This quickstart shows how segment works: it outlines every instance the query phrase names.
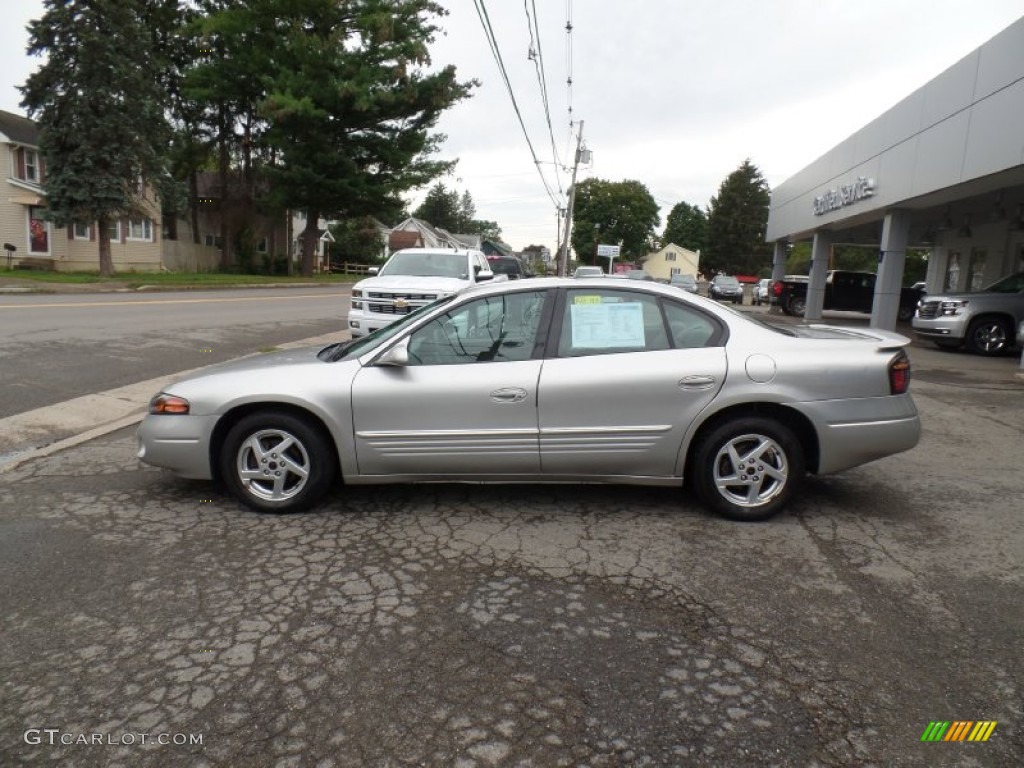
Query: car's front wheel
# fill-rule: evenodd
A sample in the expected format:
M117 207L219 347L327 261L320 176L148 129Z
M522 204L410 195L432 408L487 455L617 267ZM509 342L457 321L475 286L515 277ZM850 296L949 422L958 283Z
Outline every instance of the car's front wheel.
M705 505L722 516L739 521L761 521L775 515L788 504L805 472L804 452L798 439L791 430L776 420L762 417L744 417L724 422L714 428L698 442L691 468L694 489Z
M293 414L276 411L251 413L238 421L227 434L220 455L221 476L234 496L249 507L262 512L286 513L307 509L321 499L332 483L337 473L335 454L328 439L321 430L309 420Z
M1012 332L1008 323L999 318L992 317L988 318L982 317L971 322L967 332L966 343L969 350L977 354L986 355L995 355L1003 353L1011 342Z
M806 301L802 298L794 298L789 303L788 310L789 308L789 314L800 317L805 314L806 306Z

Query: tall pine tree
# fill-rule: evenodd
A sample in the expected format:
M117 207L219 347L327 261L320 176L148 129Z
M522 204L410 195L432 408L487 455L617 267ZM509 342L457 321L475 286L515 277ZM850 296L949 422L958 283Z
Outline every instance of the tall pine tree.
M165 93L161 85L161 57L153 51L153 37L145 24L147 0L45 0L43 16L29 23L29 55L46 56L46 61L21 85L22 105L40 123L40 148L48 169L46 184L47 216L57 226L96 222L100 273L105 276L113 274L109 224L123 215L146 215L144 195L147 185L162 186L166 176L162 152L167 145L168 127L165 118Z
M765 241L770 195L769 187L760 170L747 159L721 183L717 196L710 200L708 220L708 243L707 254L702 256L702 271L710 275L719 271L755 275L770 257L771 248Z
M280 163L267 169L272 193L291 207L306 211L307 226L302 235L302 274L312 274L319 217L351 217L372 214L399 201L401 192L422 186L450 168L452 163L430 159L444 137L430 133L443 111L468 95L473 82L458 82L452 65L431 71L428 47L438 29L429 19L447 14L434 0L307 0L302 3L283 3L278 0L252 0L252 6L270 2L278 9L274 22L280 38L271 52L276 67L260 112L269 121L268 141Z

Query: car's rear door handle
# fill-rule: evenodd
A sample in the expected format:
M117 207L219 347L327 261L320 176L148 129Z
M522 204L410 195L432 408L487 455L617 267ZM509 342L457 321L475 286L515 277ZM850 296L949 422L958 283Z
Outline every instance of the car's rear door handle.
M505 403L506 402L520 402L526 399L528 395L527 391L523 389L515 387L508 387L499 389L491 392L490 396L493 401Z
M714 386L716 382L715 377L710 375L691 375L685 377L678 382L679 388L690 390L703 390L708 389Z

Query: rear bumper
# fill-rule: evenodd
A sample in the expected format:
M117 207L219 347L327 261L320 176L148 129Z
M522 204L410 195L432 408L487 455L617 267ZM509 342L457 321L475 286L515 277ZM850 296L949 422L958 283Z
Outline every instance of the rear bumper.
M921 429L920 419L915 405L909 394L885 397L835 400L799 404L795 407L812 421L816 429L819 442L819 458L817 474L831 474L911 449L919 443Z

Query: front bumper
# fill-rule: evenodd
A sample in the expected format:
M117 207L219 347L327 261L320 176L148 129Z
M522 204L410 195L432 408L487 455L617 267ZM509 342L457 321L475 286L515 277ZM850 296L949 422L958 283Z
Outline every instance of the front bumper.
M180 477L192 479L209 479L213 477L210 452L210 440L216 421L216 416L170 415L147 415L141 423L136 434L138 446L137 456L142 462L170 470Z
M940 316L933 318L914 317L912 321L912 327L917 335L931 339L946 339L962 341L966 336L968 317L960 315L953 316Z

